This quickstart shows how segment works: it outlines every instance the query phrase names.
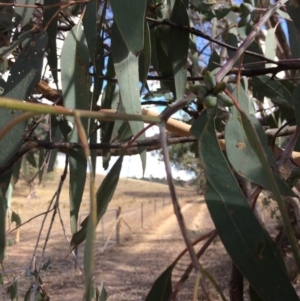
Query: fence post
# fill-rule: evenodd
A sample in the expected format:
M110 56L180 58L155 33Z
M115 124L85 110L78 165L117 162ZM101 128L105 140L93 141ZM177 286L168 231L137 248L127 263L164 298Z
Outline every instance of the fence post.
M154 201L154 213L156 217L156 198Z
M143 203L141 203L141 228L143 228Z
M120 236L121 222L120 218L119 218L121 214L122 208L121 209L120 205L116 211L116 218L117 222L116 231L116 243L119 244L120 242Z

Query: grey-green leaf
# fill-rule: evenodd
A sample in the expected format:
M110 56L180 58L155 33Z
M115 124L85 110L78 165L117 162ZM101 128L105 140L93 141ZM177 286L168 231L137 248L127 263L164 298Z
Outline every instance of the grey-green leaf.
M300 12L300 6L298 2L293 0L291 0L286 4L286 8L288 13L293 21L299 32L300 32L300 18L299 20Z
M172 61L172 65L175 82L176 96L177 100L183 99L185 91L187 74L187 69L186 71L187 63L187 56L189 44L189 33L180 29L175 27L171 27L170 45L171 49ZM189 17L186 9L184 3L180 0L176 0L172 12L171 17L171 21L179 25L185 26L189 26Z
M16 212L12 211L11 220L11 222L16 222L16 225L19 226L21 225L21 219L20 217Z
M253 83L254 97L255 97L261 100L263 96L270 98L273 102L283 106L290 109L293 108L293 98L290 92L278 81L266 75L261 75L263 76L258 76L253 78Z
M96 37L97 31L97 18L96 20L97 14L97 10L98 2L96 1L89 1L89 2L85 4L86 8L84 16L82 21L84 27L84 31L86 38L89 51L89 55L92 62L95 63L95 55L96 45L97 35Z
M6 212L7 208L6 199L3 193L2 189L0 189L0 263L2 263L4 258L5 253L6 239L5 231L6 225Z
M149 27L147 22L145 22L144 47L143 51L140 53L139 58L139 77L140 81L142 84L142 86L140 90L142 92L147 83L147 78L151 61L151 49L150 36L150 32Z
M228 159L232 166L239 175L246 179L263 187L268 190L272 190L269 182L265 175L265 173L261 161L253 147L254 147L252 143L250 143L249 138L246 133L240 114L234 106L230 110L230 114L229 119L225 127L226 151ZM261 145L266 153L269 164L276 171L276 164L275 159L268 145L265 133L261 125L255 116L248 114L248 117L252 124L260 140ZM236 94L237 88L234 93L234 96L239 99L241 106L244 110L245 113L249 104L249 100L242 86L239 87L239 98ZM293 196L294 194L292 190L276 175L277 184L281 192L280 194Z
M152 286L152 287L145 300L146 301L165 301L169 300L169 298L172 292L172 278L171 280L173 270L175 266L175 263L173 263L165 269L161 275L157 278Z
M121 35L129 50L136 56L141 52L143 48L144 38L144 24L146 9L147 0L125 0L121 1L117 0L110 0L111 5L115 21L120 31Z
M64 100L64 106L73 109L81 109L85 110L89 109L89 103L91 99L89 71L89 54L87 42L80 22L79 24L72 28L66 38L62 49L61 60L61 66L62 88ZM86 177L86 168L87 164L85 155L83 150L72 150L70 153L71 157L69 162L70 166L70 204L71 226L72 233L76 233L77 227L78 213L82 199ZM69 142L79 142L77 127L74 127L68 138ZM82 119L82 124L86 132L88 132L88 119ZM74 117L66 117L74 126Z
M126 113L129 114L141 114L141 109L139 88L138 83L139 83L138 64L138 58L133 55L129 50L126 45L117 27L113 25L112 34L112 40L113 58L116 75L118 79L122 101L122 104ZM144 127L143 122L133 121L129 122L133 135L135 135L141 131ZM146 152L142 151L140 155L142 163L143 170L145 170L146 162ZM139 141L145 139L145 133L139 137Z
M99 222L102 217L106 211L109 203L113 196L118 182L121 169L123 160L123 156L121 156L110 170L101 184L98 190L96 195L97 201L97 221ZM86 237L88 224L88 216L81 224L81 229L73 235L71 242L71 246L75 247L84 241Z
M298 84L296 88L295 88L293 92L293 96L294 102L295 112L299 112L296 114L295 115L297 124L300 129L300 113L299 115L300 109L300 84Z
M70 153L69 163L70 171L69 170L70 176L69 184L70 206L70 217L71 231L73 235L77 230L78 216L83 194L86 180L87 166L87 162L86 157L83 150L79 149L80 150L71 150Z
M287 276L283 262L273 241L265 230L261 226L255 217L245 197L232 173L228 164L221 150L215 133L214 114L210 109L209 116L204 112L193 125L190 132L199 139L200 147L200 155L207 177L207 190L205 196L206 202L215 225L222 241L229 254L234 262L263 300L268 301L299 300L297 295Z
M34 9L35 8L25 7L15 7L15 11L22 17L22 27L27 24L30 20L32 16ZM35 5L35 0L18 0L18 4L29 5Z
M58 82L58 74L57 70L58 68L57 49L56 45L57 35L57 24L58 16L55 16L47 28L48 40L48 51L47 60L54 80L57 85ZM43 23L45 27L47 24L51 19L57 11L58 7L53 7L46 9L44 12ZM59 0L45 0L43 5L51 5L55 4L59 2Z
M7 97L17 99L21 101L27 99L29 94L40 79L43 62L43 57L46 45L47 45L47 34L34 36L31 40L25 47L10 70L10 75L5 86L3 95ZM15 153L18 151L22 143L23 135L26 125L26 121L18 123L9 133L7 133L0 143L0 165L11 157ZM16 110L0 109L0 128L2 128L12 120L23 113L20 111Z

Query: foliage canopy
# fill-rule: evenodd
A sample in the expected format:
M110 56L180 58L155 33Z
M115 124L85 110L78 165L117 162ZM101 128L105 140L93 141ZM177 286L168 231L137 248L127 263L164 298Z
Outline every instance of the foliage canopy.
M75 248L86 239L84 267L86 283L85 299L106 300L105 288L94 285L94 231L112 198L118 182L124 155L140 154L142 167L146 169L146 151L161 147L175 213L194 268L198 275L201 288L205 288L205 277L212 280L201 265L185 231L185 223L180 211L170 169L168 143L192 143L185 147L198 154L191 168L203 167L207 183L205 199L216 228L214 237L218 234L237 268L250 283L251 300L299 300L275 243L256 218L251 207L262 189L270 190L277 203L298 270L300 270L300 254L296 236L287 211L284 197L295 197L299 193L296 188L300 156L299 128L300 124L300 85L299 81L300 57L300 6L297 0L283 0L275 2L248 0L242 3L193 0L149 0L107 1L83 0L67 2L20 0L16 2L4 1L0 3L0 51L1 57L0 140L0 261L4 265L6 238L5 221L7 206L6 194L10 183L15 184L19 177L22 158L38 168L37 176L41 182L45 173L53 170L58 150L67 153L65 170L57 189L58 197L68 169L70 174L70 219L72 234L71 246ZM158 277L146 300L174 300L176 292L172 292L171 277L176 260ZM90 215L77 227L79 213L88 167L90 171ZM93 176L98 155L103 157L103 167L107 170L111 156L120 156L99 187L95 187ZM36 300L47 300L41 287L40 270L32 271L37 286L26 294L25 301L36 294ZM145 129L158 124L160 132L159 139L146 139ZM180 110L185 111L189 117L188 123L170 117ZM14 278L7 284L12 300L16 297L17 283ZM237 178L253 183L250 195L238 184ZM145 105L163 106L165 110L160 114L145 109ZM55 211L59 205L57 196L52 205ZM36 162L33 153L38 153Z

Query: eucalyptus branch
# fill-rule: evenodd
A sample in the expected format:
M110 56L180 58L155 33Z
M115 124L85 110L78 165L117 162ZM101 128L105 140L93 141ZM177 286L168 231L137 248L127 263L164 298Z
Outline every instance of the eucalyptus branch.
M52 142L40 140L26 139L24 144L20 150L16 153L0 167L0 174L11 168L15 162L22 158L25 154L32 150L41 148L46 149L57 149L61 152L66 153L70 150L75 149L82 149L82 143L60 142ZM131 144L126 150L124 155L135 155L139 153L139 147L145 147L147 152L157 150L161 148L160 141L158 137L151 137L144 140L139 140L131 143ZM120 156L120 149L125 149L127 143L121 142L114 142L112 143L105 143L89 144L89 149L97 149L97 156L103 156L104 153L103 150L110 150L110 156ZM297 126L290 126L286 127L277 134L279 128L267 129L265 130L265 134L270 137L288 136L293 134ZM167 139L167 144L170 145L187 143L196 142L197 140L194 136L184 136L170 135ZM224 133L216 133L218 139L224 139ZM184 125L190 126L188 125L184 123Z
M269 8L266 12L254 26L251 32L234 53L232 56L225 64L216 75L215 78L216 78L216 82L221 82L222 80L226 75L233 67L236 61L240 58L243 53L247 53L246 50L248 48L255 38L255 37L265 23L276 11L278 9L288 1L289 0L281 0L276 3Z
M166 142L166 136L165 127L162 123L162 125L160 125L160 141L162 146L162 150L163 158L165 166L167 179L168 184L172 201L173 202L174 212L177 218L180 229L186 245L193 264L194 270L195 268L196 273L200 273L200 267L198 262L196 256L195 252L187 236L185 223L178 202L178 198L176 193L175 186L173 180L172 175L169 158L168 150Z
M207 40L212 42L218 45L226 48L230 50L238 50L239 48L233 46L215 39L201 31L196 29L193 27L186 26L178 24L166 19L161 21L147 17L146 19L151 22L156 26L163 25L167 25L176 28L180 29L189 33ZM245 51L246 54L256 57L260 58L265 61L269 63L278 64L278 62L270 59L260 54L253 52L249 51Z
M193 264L191 263L187 268L183 274L180 279L177 283L168 301L175 301L178 293L179 293L180 290L185 281L188 279L191 272L193 268ZM214 231L210 232L210 236L208 239L201 248L196 255L198 260L203 254L217 236L218 234L217 230L212 230Z

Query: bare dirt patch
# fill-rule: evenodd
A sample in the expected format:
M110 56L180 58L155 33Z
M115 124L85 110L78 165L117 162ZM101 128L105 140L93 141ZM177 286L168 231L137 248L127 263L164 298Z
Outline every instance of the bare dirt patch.
M97 236L95 258L95 278L97 283L103 281L109 297L108 301L131 301L144 300L156 278L165 270L185 247L170 201L167 185L129 179L120 179L116 193L109 207L109 211L104 218L104 224L105 236L103 240L101 221L97 229ZM66 300L82 300L84 292L84 279L79 268L75 269L74 258L69 253L69 246L64 236L58 216L56 216L46 250L45 261L51 260L50 268L40 274L51 301ZM20 233L20 242L7 248L7 256L4 263L6 282L23 273L18 282L20 299L23 299L25 294L32 282L33 278L23 275L30 263L43 217L43 215L22 226ZM203 199L195 193L194 189L189 187L178 187L178 192L187 229L191 241L214 228ZM37 187L36 191L39 198L30 200L26 199L28 189L23 182L18 183L12 202L12 209L19 213L23 222L37 214L45 211L57 185L54 181L48 181L45 187ZM228 297L228 282L231 269L231 262L218 237L210 246L201 258L201 263L218 283L224 293ZM68 181L66 181L60 200L60 209L67 236L71 238L69 220ZM177 300L183 301L192 299L195 276L193 271L179 294ZM190 263L190 258L186 254L179 262L174 271L172 280L175 285ZM122 218L119 245L115 245L115 211L110 210L122 205ZM52 211L46 221L37 252L36 262L39 262L52 215ZM81 211L83 217L88 211L89 205L88 189L84 194ZM209 283L207 283L214 300L222 300ZM84 246L80 246L78 255L79 261L82 267ZM144 225L141 229L141 203L144 204ZM0 295L0 300L9 300L7 293ZM200 289L198 300L206 300ZM103 177L98 177L96 182L100 184ZM200 249L203 243L195 247L196 252ZM7 236L14 236L13 232Z

